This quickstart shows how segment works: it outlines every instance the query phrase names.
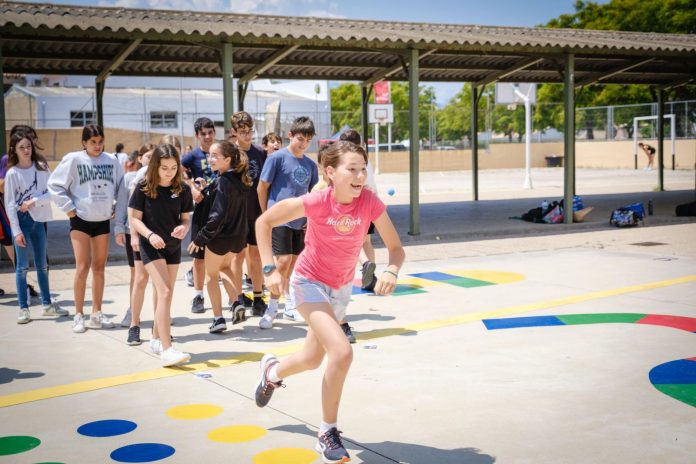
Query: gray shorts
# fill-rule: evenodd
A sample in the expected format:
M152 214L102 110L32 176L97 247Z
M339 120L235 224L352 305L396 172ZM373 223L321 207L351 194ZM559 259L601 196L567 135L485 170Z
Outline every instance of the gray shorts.
M321 282L309 279L293 272L290 281L290 295L294 300L296 308L305 303L328 303L332 306L336 319L340 322L345 316L347 307L351 297L353 284L350 282L339 289L335 289Z

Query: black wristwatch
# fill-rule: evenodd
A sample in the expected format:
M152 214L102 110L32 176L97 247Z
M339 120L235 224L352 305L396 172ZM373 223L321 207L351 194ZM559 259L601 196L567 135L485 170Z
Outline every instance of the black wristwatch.
M269 275L275 270L277 269L276 265L272 264L268 264L270 265L264 265L262 269L264 275L268 276Z

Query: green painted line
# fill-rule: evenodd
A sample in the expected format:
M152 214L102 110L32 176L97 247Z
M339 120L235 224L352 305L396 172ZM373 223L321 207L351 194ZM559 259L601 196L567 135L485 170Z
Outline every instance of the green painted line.
M399 296L410 295L415 294L426 293L426 291L419 287L409 285L405 285L397 284L396 288L392 294L394 296Z
M458 278L448 279L440 282L460 287L467 288L472 288L486 286L496 285L495 283L464 277L456 277Z
M568 325L594 324L617 323L627 323L631 324L636 322L647 316L647 314L629 313L608 313L604 314L582 314L560 315L555 316L564 323Z
M654 387L659 391L691 406L696 408L696 384L654 384Z

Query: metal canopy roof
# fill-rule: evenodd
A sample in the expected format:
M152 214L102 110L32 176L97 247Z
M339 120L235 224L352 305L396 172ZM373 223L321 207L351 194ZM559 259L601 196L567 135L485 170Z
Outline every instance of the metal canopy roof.
M244 81L256 78L376 81L380 79L407 80L408 48L420 50L419 81L475 82L481 84L501 80L511 82L562 82L563 54L575 54L575 82L579 85L606 83L676 85L696 78L696 35L690 35L538 28L499 27L255 15L73 6L0 1L0 39L5 73L20 73L97 75L110 72L114 75L153 76L221 77L220 53L223 43L233 44L233 74Z

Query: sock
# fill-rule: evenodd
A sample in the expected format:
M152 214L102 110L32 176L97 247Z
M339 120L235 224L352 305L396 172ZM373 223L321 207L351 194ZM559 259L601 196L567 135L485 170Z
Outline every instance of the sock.
M198 296L203 297L203 290L194 290L194 296Z
M268 378L271 382L276 383L280 382L282 379L279 378L277 372L278 367L279 363L277 363L271 367L268 374Z
M278 309L278 299L273 299L272 297L269 301L268 307L268 311L269 311L272 313L276 313Z
M261 295L257 296L255 293L253 300L255 302L259 301L263 301L263 297Z
M330 430L332 428L337 428L337 423L327 423L323 421L322 420L320 427L319 434L320 436L324 434Z
M254 299L261 298L263 297L263 292L258 292L254 291L253 294Z

